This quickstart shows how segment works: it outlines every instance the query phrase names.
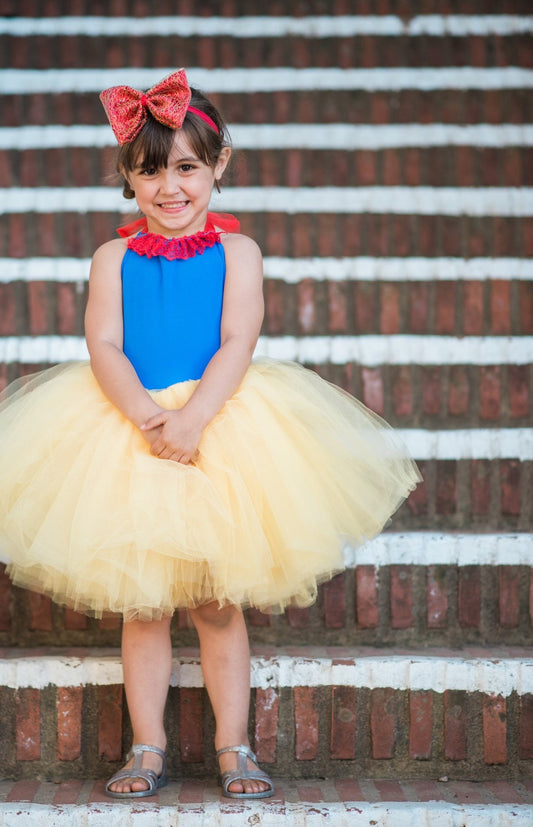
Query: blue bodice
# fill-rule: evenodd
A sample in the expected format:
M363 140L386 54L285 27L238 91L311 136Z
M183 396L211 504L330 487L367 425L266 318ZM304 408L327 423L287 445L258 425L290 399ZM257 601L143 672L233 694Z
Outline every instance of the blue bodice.
M124 334L123 350L133 365L141 382L147 389L156 390L181 381L201 378L208 363L220 346L220 328L226 266L223 245L219 241L189 257L170 260L163 255L145 256L129 248L126 252L122 264L122 279Z

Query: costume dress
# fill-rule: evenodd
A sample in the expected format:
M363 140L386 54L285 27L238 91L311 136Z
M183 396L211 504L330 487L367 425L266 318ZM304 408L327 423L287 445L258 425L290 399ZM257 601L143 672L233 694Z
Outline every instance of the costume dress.
M421 478L403 443L388 425L351 396L297 364L262 359L252 362L240 386L203 432L197 460L189 466L154 457L140 431L104 396L87 362L68 363L42 372L9 391L0 411L0 558L9 561L7 572L16 584L50 595L55 601L96 616L108 611L144 619L161 617L180 607L192 607L211 600L280 611L287 605L309 605L316 596L317 584L343 569L343 545L357 545L375 536ZM124 350L155 401L164 408L179 408L190 398L209 360L220 346L220 324L225 276L225 256L219 233L212 228L187 238L170 240L144 232L130 240L122 263Z

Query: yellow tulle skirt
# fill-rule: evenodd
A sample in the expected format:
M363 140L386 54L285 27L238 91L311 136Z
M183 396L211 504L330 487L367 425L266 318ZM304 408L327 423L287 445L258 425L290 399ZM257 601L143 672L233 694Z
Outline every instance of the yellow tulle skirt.
M0 553L15 584L50 595L55 601L96 616L109 611L147 620L210 601L281 611L289 604L307 606L316 598L317 584L343 569L343 545L357 545L375 536L421 478L401 441L387 424L350 396L299 365L265 360L252 363L241 385L203 433L197 461L189 466L153 457L142 434L102 394L88 363L71 363L42 372L11 391L0 408ZM188 400L197 383L189 380L151 394L164 408L179 408Z

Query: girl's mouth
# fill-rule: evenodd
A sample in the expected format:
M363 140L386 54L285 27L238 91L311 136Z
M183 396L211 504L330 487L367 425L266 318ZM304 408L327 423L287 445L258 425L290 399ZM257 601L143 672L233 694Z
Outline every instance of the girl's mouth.
M189 204L188 200L183 202L164 202L159 204L160 208L166 211L179 211L184 209Z

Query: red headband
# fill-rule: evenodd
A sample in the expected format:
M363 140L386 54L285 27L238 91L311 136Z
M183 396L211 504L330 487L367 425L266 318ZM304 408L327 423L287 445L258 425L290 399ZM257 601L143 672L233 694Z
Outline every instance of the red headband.
M156 120L173 129L181 128L187 111L194 113L220 135L220 131L214 121L205 113L194 107L189 106L191 94L184 69L180 69L164 79L145 93L139 91L127 86L116 86L103 91L100 95L108 119L119 144L131 142L139 133L146 122L149 111Z

